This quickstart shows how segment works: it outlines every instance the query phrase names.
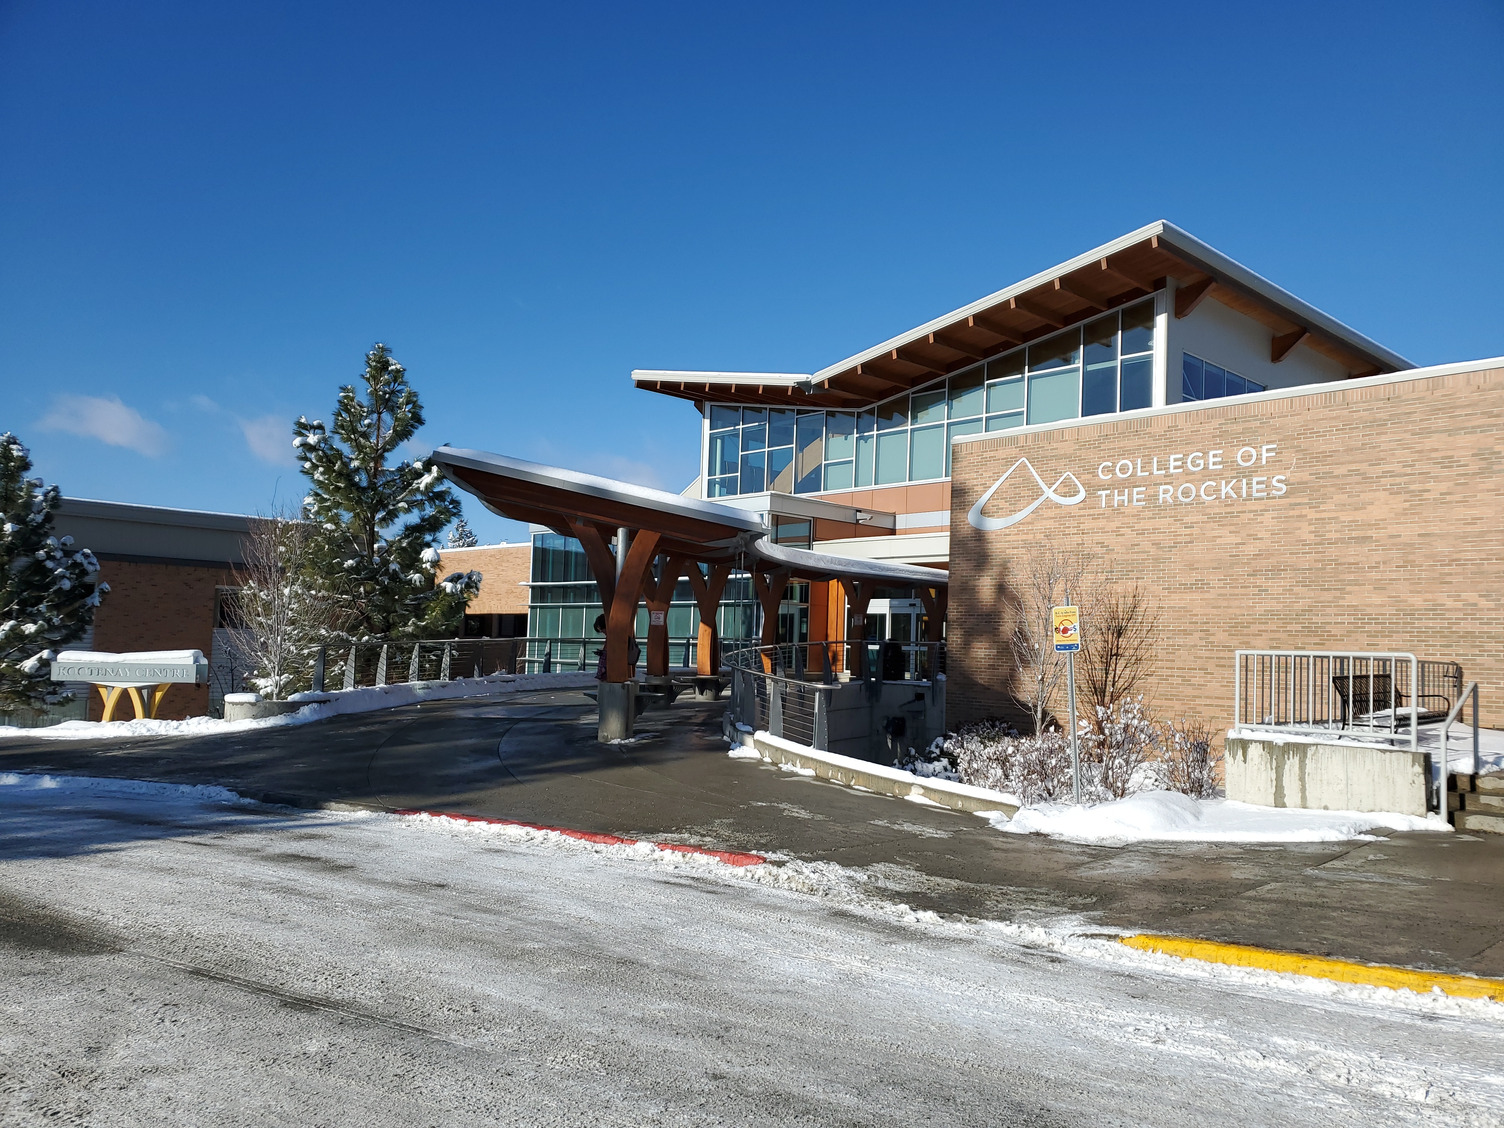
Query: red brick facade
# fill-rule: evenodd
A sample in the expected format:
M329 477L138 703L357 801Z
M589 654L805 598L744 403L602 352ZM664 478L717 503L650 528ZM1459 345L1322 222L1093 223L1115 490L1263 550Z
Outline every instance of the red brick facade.
M1095 554L1105 575L1142 584L1162 618L1159 656L1152 669L1151 703L1159 716L1197 715L1220 727L1232 721L1233 651L1242 648L1394 650L1461 662L1465 679L1479 681L1483 724L1504 728L1504 368L1407 379L1381 378L1326 386L1303 394L1266 396L979 439L954 446L948 702L952 724L1012 711L1005 592L1033 546L1073 546ZM1045 500L1010 527L980 532L967 521L968 509L1022 457L1051 485L1068 471L1086 493L1074 506ZM1043 492L1025 467L1019 466L982 509L983 517L1004 518L1026 507ZM1066 477L1055 493L1073 497L1078 486Z
M115 561L101 560L101 576L110 587L95 615L92 649L109 652L196 649L211 655L216 611L216 587L235 585L232 575L227 569L201 565ZM209 692L208 686L175 685L168 690L158 709L158 718L177 719L208 714ZM89 717L97 721L102 715L102 703L97 692L92 693Z

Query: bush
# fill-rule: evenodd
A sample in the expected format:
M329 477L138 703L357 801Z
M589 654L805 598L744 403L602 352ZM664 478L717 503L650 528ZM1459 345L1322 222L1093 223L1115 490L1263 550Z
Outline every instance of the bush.
M1156 724L1139 697L1097 710L1097 727L1084 718L1079 723L1078 743L1083 801L1098 802L1124 798L1141 791L1166 788L1200 799L1215 796L1220 758L1215 755L1209 727L1202 722L1182 720L1175 724ZM1001 721L987 720L968 725L936 742L945 758L955 765L961 782L1012 794L1026 804L1072 800L1073 790L1070 748L1066 735L1055 728L1035 736L1022 736ZM934 745L928 755L937 757Z
M1214 746L1212 729L1203 720L1182 718L1179 722L1165 726L1166 755L1163 760L1164 783L1168 788L1196 798L1211 798L1217 794L1219 769L1222 761Z
M961 778L956 762L945 744L945 737L935 739L922 755L911 746L895 760L894 766L924 778L937 778L959 782Z

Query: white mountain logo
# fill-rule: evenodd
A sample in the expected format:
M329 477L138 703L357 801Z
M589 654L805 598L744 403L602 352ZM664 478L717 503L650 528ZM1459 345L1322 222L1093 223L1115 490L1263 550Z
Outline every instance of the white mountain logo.
M1087 491L1082 483L1070 472L1063 473L1052 486L1047 485L1026 458L1020 458L981 496L968 512L967 519L971 526L982 531L995 531L1009 527L1023 520L1047 500L1066 506L1076 505L1085 499ZM992 518L982 516L982 510L998 490L1020 466L1025 467L1041 489L1041 495L1024 508L1006 517ZM1076 491L1073 496L1064 496L1057 490L1067 481L1073 483Z

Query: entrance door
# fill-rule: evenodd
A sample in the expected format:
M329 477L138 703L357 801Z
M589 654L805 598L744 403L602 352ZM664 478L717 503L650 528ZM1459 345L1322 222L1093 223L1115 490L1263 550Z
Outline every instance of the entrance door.
M917 599L872 599L867 618L866 638L871 642L890 643L895 645L869 648L869 657L879 662L885 680L898 680L928 677L928 653L924 646L927 618L922 601Z

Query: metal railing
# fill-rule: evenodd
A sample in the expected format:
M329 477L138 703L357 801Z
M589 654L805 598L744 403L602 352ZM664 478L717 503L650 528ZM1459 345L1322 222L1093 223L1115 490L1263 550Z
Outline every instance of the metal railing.
M1411 653L1271 650L1240 650L1235 652L1234 727L1314 734L1351 734L1419 749L1420 724L1444 719L1462 697L1462 668L1455 662L1422 661Z
M502 673L517 673L524 639L462 639L331 644L318 648L311 681L314 691L398 684L421 681L444 681Z
M856 647L869 647L867 670L872 681L928 681L934 673L944 673L944 643L902 643L871 640L786 643L770 646L742 640L723 645L723 655L731 671L731 716L737 723L820 750L829 750L829 717L840 670L849 670Z
M595 670L598 659L597 651L604 647L605 641L601 635L583 637L531 637L512 640L525 644L519 659L518 673L529 673ZM698 659L698 639L694 636L669 639L669 661L671 667L695 669ZM639 638L638 644L646 654L646 640Z
M1464 688L1442 723L1440 734L1440 753L1438 761L1441 766L1440 793L1441 809L1445 810L1446 777L1451 767L1449 740L1451 725L1457 721L1465 704L1471 700L1471 724L1472 744L1470 768L1468 774L1477 775L1480 767L1480 747L1478 683L1474 680Z
M764 646L752 639L722 642L723 662L733 668L742 666L788 674L800 679L834 680L838 671L855 671L858 652L865 652L867 676L884 681L929 681L946 670L946 651L944 642L908 642L863 639L796 642Z

